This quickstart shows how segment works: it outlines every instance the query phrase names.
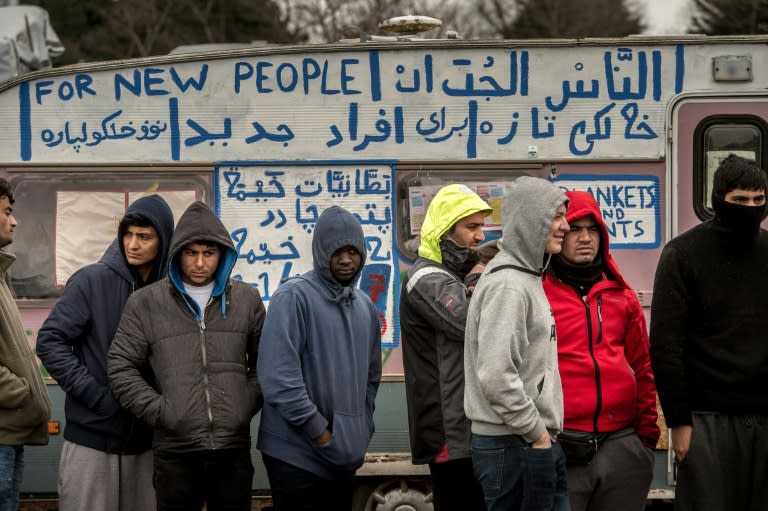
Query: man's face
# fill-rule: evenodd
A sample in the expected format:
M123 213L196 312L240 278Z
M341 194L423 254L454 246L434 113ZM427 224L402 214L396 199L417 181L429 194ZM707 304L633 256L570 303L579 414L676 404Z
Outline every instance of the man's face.
M757 207L766 205L766 195L765 191L761 189L757 190L748 190L737 188L726 193L724 198L725 202L739 205Z
M221 257L221 250L218 244L211 244L191 243L182 248L180 258L181 272L181 276L184 283L194 286L204 286L210 283L214 280L216 271Z
M480 242L485 239L483 228L485 221L485 215L481 212L477 212L461 219L454 225L453 232L448 235L455 243L462 247L478 250Z
M557 254L561 252L565 235L569 230L569 225L566 219L567 208L565 204L562 204L557 210L551 223L551 227L545 245L545 253L552 254Z
M566 234L563 242L560 257L570 264L579 265L587 264L591 263L596 257L600 247L600 229L597 223L592 216L588 216L574 220L568 224L570 228Z
M4 247L12 243L14 230L18 223L12 213L13 208L7 196L5 196L0 199L0 248Z
M124 251L128 264L133 266L140 267L152 264L158 254L160 245L160 240L155 229L151 226L147 227L129 226L122 239Z
M337 281L343 285L348 285L357 273L361 265L362 258L359 252L353 247L348 245L340 248L332 254L330 264L331 273Z

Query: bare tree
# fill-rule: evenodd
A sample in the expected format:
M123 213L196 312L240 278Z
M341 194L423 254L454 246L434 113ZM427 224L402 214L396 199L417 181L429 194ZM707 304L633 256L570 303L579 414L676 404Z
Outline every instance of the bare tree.
M693 21L692 31L709 35L758 34L768 33L768 0L694 0L695 15Z
M507 38L513 37L513 28L517 13L519 9L519 0L480 0L477 11L483 23L487 25L485 32L489 35L498 37Z
M530 38L537 37L553 38L574 37L617 37L640 33L644 28L639 14L630 9L624 2L613 0L585 0L578 2L567 0L518 0L518 14L515 19L510 33L504 35L510 37Z
M187 44L240 42L248 43L257 40L264 40L274 43L287 43L300 42L306 39L301 30L288 30L290 12L283 12L274 0L115 0L108 2L101 0L28 0L49 10L52 23L67 49L63 62L115 59L163 54L180 45Z
M372 34L379 34L378 23L392 17L411 14L431 16L441 20L443 24L441 28L422 34L423 37L443 37L447 29L474 34L473 24L467 22L465 15L474 7L467 7L467 3L459 0L283 0L280 4L283 11L290 14L294 29L299 27L308 34L311 42L334 42L344 38L357 38L363 33Z

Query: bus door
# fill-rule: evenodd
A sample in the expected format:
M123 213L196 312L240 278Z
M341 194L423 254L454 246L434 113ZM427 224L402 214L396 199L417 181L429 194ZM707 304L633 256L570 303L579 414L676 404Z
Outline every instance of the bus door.
M765 170L768 164L768 96L740 96L727 98L719 97L686 97L677 102L672 108L672 122L671 181L669 201L671 217L666 227L671 238L712 217L711 192L714 173L720 161L732 153L746 158L755 159Z

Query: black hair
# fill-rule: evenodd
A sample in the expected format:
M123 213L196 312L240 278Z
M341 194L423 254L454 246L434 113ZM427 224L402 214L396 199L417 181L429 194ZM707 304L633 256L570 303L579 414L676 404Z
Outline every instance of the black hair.
M730 153L726 158L721 161L714 175L712 195L714 199L724 200L726 194L735 189L768 191L768 178L762 168L758 165L756 161L744 158Z
M14 199L13 194L11 190L10 183L5 179L0 177L0 198L7 197L11 205L14 203Z
M118 235L121 240L127 232L129 227L155 227L148 219L141 215L136 213L129 213L122 218L119 224L118 231Z

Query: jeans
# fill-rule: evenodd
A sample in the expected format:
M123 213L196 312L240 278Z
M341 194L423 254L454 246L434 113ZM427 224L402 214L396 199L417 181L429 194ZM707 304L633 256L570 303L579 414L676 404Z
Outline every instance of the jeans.
M0 445L0 511L17 511L19 502L19 494L23 476L24 458L24 453L23 446L14 446Z
M183 453L154 452L154 481L158 511L201 511L205 503L207 511L251 511L251 484L254 471L249 448L210 450Z
M354 486L353 480L335 481L321 478L312 473L262 453L262 458L266 468L270 484L274 511L351 511Z
M545 449L532 448L522 437L514 435L486 436L472 434L472 457L476 475L483 488L487 511L506 511L510 510L531 511L570 511L570 506L567 491L567 484L565 456L559 444L553 443L551 448Z

